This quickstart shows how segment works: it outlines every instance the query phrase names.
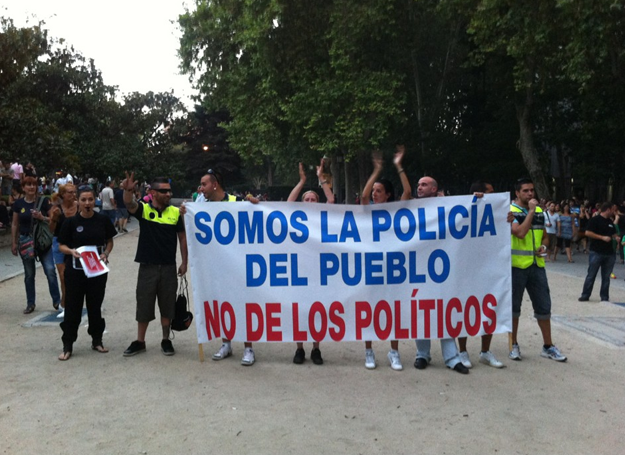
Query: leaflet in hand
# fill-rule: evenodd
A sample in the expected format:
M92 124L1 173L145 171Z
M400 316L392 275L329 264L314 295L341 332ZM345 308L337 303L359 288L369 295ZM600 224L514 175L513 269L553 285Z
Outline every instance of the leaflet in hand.
M84 246L76 249L76 250L80 255L80 262L85 273L88 278L96 277L109 272L109 269L104 262L100 260L100 256L96 246Z

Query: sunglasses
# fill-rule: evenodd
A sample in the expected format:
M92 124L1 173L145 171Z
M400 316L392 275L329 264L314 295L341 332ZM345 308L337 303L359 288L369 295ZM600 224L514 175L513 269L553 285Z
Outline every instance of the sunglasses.
M171 189L158 189L152 188L153 190L159 192L157 193L164 194L173 193Z
M223 186L223 182L221 174L217 171L215 171L212 169L208 169L207 172L207 174L214 176L217 181L222 188Z

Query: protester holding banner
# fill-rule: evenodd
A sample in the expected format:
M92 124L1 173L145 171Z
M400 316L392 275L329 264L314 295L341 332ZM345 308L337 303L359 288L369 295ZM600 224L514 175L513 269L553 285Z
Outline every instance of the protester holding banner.
M82 316L83 301L86 303L89 323L88 332L92 338L92 349L100 353L105 353L109 350L103 346L102 338L105 327L105 321L101 314L101 308L104 297L108 274L102 274L96 277L88 278L80 260L81 255L76 249L85 246L96 246L100 254L99 259L106 263L113 248L113 238L116 234L116 230L108 217L94 211L95 206L96 194L92 187L87 184L78 188L78 214L66 219L62 225L59 234L59 251L65 255L65 312L64 321L60 324L62 331L63 352L57 357L63 361L67 360L72 356L73 344L77 338L78 330Z
M183 219L178 208L170 205L172 193L169 179L160 176L153 180L151 187L152 203L134 201L135 175L126 173L124 184L124 202L129 213L139 219L140 231L135 261L139 263L139 269L136 294L137 305L136 310L136 318L138 325L137 339L124 352L124 356L133 356L146 350L145 336L150 322L155 319L155 305L157 298L161 317L162 336L161 350L164 355L169 356L176 354L173 345L169 338L171 321L174 317L177 286L176 265L177 241L180 245L182 262L177 271L179 276L186 273L188 259L186 237Z
M373 164L374 169L363 190L361 201L361 205L378 204L395 201L395 197L393 185L389 180L379 178L383 168L383 160L380 152L374 152L372 156ZM403 187L403 192L400 200L409 200L411 197L411 188L407 177L402 166L402 161L406 148L402 145L398 145L394 158L394 162ZM391 349L387 355L392 369L398 371L403 369L398 349L398 340L391 340ZM375 356L371 341L365 341L365 367L368 369L375 369L376 365Z
M328 204L334 204L334 196L327 181L323 177L323 170L324 160L321 158L321 162L316 171L320 186L322 187ZM306 182L306 175L304 169L303 164L299 162L299 171L300 179L298 183L293 189L288 197L287 202L297 201L298 197ZM319 365L323 364L318 342L313 342L313 349L311 352L311 359L313 363ZM292 363L301 364L305 361L305 353L302 342L298 342L296 352ZM315 203L319 202L319 196L315 191L309 190L302 195L302 202Z
M551 311L551 301L545 266L545 258L547 254L548 240L544 226L545 222L543 212L535 198L533 182L529 179L519 179L515 186L516 198L511 205L511 210L514 214L515 218L512 224L512 302L513 314L512 349L509 355L510 359L518 361L522 360L520 349L517 338L519 320L524 291L527 288L534 310L534 315L542 334L544 345L540 356L562 362L568 360L552 342L550 321Z
M443 358L447 367L462 374L469 374L469 369L465 367L461 361L457 347L453 338L442 338L440 341ZM417 352L414 367L421 370L426 369L431 360L431 340L416 340ZM425 176L418 181L417 190L417 195L420 199L424 198L437 197L439 188L437 181L429 176Z
M195 202L235 202L245 200L237 196L228 194L224 189L223 184L223 178L221 173L210 168L202 178L199 189L200 193ZM217 353L213 354L212 359L218 361L226 358L232 355L231 341L223 337L222 345ZM255 362L255 354L253 350L251 342L244 342L245 350L241 362L243 366L252 366ZM256 204L259 200L249 195L244 199ZM184 217L184 208L182 214Z
M503 368L504 364L497 359L494 354L490 351L490 347L492 339L492 334L486 334L481 336L481 350L479 360L482 363L497 368ZM484 194L494 193L494 189L491 184L480 180L473 183L470 189L470 194L473 194L477 197L483 197ZM458 337L459 353L462 364L466 367L470 369L472 366L467 349L467 337Z

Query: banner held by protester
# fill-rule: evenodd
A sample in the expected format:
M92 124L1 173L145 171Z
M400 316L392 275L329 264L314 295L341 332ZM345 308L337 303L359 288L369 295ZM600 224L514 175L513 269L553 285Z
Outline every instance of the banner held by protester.
M383 206L329 205L272 202L257 204L188 203L185 218L198 341L204 343L216 338L255 342L342 341L451 338L511 331L511 279L510 228L506 220L509 204L509 194L488 194L481 199L465 196L435 198L389 203Z

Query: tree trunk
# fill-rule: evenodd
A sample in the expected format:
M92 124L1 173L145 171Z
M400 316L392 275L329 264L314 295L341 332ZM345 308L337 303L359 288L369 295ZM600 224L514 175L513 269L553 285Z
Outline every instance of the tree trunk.
M530 117L532 99L531 88L527 87L524 102L518 102L516 106L517 117L520 131L519 142L518 147L530 177L533 181L537 198L551 198L550 190L539 162L538 155L534 145L533 132Z

